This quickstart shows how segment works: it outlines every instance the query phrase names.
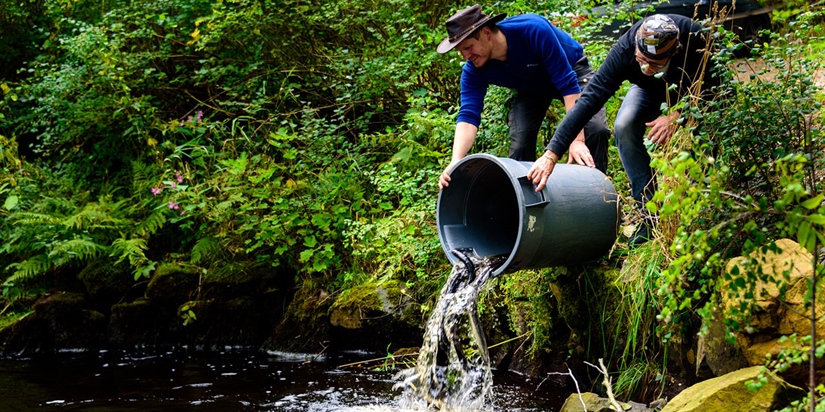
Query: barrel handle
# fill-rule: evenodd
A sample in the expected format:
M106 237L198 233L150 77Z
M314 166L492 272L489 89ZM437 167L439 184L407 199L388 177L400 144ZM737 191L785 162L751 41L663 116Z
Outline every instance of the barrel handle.
M517 179L521 188L524 198L524 208L539 207L543 207L549 203L549 200L545 198L545 193L546 188L539 192L535 192L535 186L530 179L525 176L522 176Z

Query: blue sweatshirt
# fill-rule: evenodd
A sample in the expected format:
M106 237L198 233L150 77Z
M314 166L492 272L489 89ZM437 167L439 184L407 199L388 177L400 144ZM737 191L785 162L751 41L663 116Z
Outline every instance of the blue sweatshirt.
M465 63L461 77L461 104L457 121L470 123L478 127L480 125L484 99L489 85L495 85L516 90L520 93L531 93L552 96L559 99L567 95L580 93L576 75L572 68L579 59L583 57L583 47L568 34L553 25L544 17L534 14L525 14L505 19L496 25L506 36L508 49L506 61L490 60L481 68L477 68L469 61Z

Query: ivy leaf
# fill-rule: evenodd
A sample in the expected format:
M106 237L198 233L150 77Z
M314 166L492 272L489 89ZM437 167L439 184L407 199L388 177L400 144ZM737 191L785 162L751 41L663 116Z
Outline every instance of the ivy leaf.
M817 196L809 199L801 203L801 205L807 209L811 210L817 208L821 203L825 195L821 194Z
M314 250L310 249L309 249L302 251L300 254L299 260L301 263L305 263L309 261L309 260L314 254Z
M304 239L303 245L310 248L314 248L317 244L317 239L313 236L309 236Z

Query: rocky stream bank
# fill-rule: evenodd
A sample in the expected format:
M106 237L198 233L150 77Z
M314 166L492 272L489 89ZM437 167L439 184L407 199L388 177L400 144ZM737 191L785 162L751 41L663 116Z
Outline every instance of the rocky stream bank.
M354 349L398 356L418 351L426 318L403 284L392 280L361 285L344 293L335 294L307 283L295 284L295 273L269 267L231 267L207 273L200 267L172 261L159 266L150 280L136 283L127 267L102 259L78 271L56 274L58 287L32 303L32 312L0 330L0 349L5 356L31 356L66 349L146 348L156 346L186 347L199 350L219 350L228 347L310 353ZM749 393L743 382L756 377L767 354L776 354L785 343L779 338L795 333L801 336L811 333L802 308L807 276L811 273L811 257L793 241L781 240L781 252L748 257L762 262L764 271L785 271L791 275L790 290L781 292L764 286L749 333L727 334L721 320L710 326L708 334L693 341L671 339L668 352L668 375L658 382L659 392L643 394L645 404L624 403L626 410L703 411L768 411L780 407L804 386L805 371L803 367L774 378L758 393ZM585 365L610 354L601 353L592 342L615 342L620 348L629 338L627 331L594 317L592 308L612 304L622 297L616 285L637 279L631 264L619 267L597 264L566 269L565 275L555 277L546 298L551 344L538 353L527 353L527 319L533 315L527 299L496 302L497 282L491 282L488 304L482 315L495 368L518 372L576 392L576 383L585 396L572 395L564 410L609 411L609 400L589 392L605 393L600 373ZM817 313L825 313L825 298L819 302ZM737 304L736 299L727 299L719 307ZM825 336L825 325L819 325L817 336ZM728 271L742 261L736 259L729 262ZM820 368L818 379L825 379Z

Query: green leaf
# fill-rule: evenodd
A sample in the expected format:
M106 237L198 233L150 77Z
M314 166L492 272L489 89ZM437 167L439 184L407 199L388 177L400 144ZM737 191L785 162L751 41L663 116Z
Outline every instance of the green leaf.
M811 215L806 218L811 222L811 223L819 225L825 225L825 215L817 214L813 215Z
M812 245L815 244L815 233L810 230L811 228L809 222L805 221L800 223L799 228L797 232L797 239L798 243L810 251L813 248L808 248L808 244L811 243Z
M301 252L300 255L299 261L302 263L306 263L313 256L314 252L314 250L310 249L308 249Z
M316 246L318 242L317 243L317 239L313 236L307 236L304 240L303 245L307 247L312 248Z
M18 196L14 195L7 197L7 199L5 200L3 208L7 210L10 210L14 208L18 205L19 201L19 200Z
M811 210L817 208L821 203L825 195L821 194L817 196L809 199L801 203L801 205L807 209Z

